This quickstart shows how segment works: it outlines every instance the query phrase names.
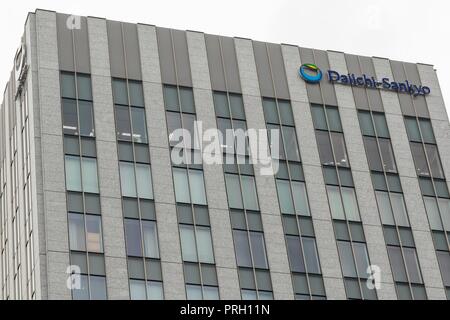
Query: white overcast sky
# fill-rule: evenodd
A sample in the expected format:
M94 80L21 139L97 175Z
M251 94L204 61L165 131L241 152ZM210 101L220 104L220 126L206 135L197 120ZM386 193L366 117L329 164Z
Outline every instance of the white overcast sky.
M301 46L322 49L328 49L363 55L383 57L411 62L431 63L437 70L447 109L450 110L450 2L443 0L364 0L271 0L246 1L242 0L184 0L179 1L131 0L122 1L68 0L17 0L15 1L0 1L0 24L2 49L0 53L0 87L2 94L12 68L14 55L19 43L27 13L39 8L80 15L86 15L130 22L139 22L180 29L202 31L206 33L243 37L270 42L295 44Z

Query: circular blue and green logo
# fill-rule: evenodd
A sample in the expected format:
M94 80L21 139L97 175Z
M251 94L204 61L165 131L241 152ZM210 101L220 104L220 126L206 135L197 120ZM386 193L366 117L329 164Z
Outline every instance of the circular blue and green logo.
M304 64L300 67L299 72L300 75L306 82L311 83L319 83L322 78L322 71L314 64Z

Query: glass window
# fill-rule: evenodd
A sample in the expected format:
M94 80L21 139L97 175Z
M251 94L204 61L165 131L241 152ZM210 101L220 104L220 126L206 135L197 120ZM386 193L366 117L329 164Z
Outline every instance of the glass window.
M342 127L341 125L339 113L337 108L331 107L326 107L327 117L330 131L342 132Z
M216 116L219 117L230 118L230 112L228 106L228 101L227 94L223 92L216 92L218 91L214 92L214 104Z
M189 181L190 185L191 199L192 203L205 205L207 204L206 199L204 183L203 176L203 172L198 170L189 170Z
M428 158L429 163L433 177L438 178L445 179L441 163L436 145L432 145L426 144L425 147Z
M120 106L116 105L115 108L116 131L118 140L129 141L131 141L131 125L130 120L129 109L128 107Z
M89 75L79 74L77 74L77 81L78 97L79 99L88 100L92 100L91 82L90 77Z
M345 220L345 217L344 210L341 198L339 187L333 186L326 186L331 212L333 219L338 219Z
M305 272L305 265L304 265L302 249L300 243L300 238L295 236L286 236L288 254L290 265L291 271L294 272Z
M80 158L75 156L67 156L66 154L65 159L65 167L66 189L70 191L77 191L81 192L82 191L81 180L81 175Z
M178 144L182 141L182 137L178 136L175 135L174 131L182 128L181 119L181 117L179 113L173 112L166 112L167 123L169 135L169 142L171 146L173 146Z
M314 121L314 127L315 129L328 130L325 114L324 109L321 105L312 105L311 109L312 113L313 123Z
M127 256L142 256L141 230L139 220L129 219L125 219L124 223L125 225L125 234L126 240Z
M423 147L424 146L420 143L410 143L412 153L416 169L418 175L425 176L430 176L430 175L427 164L425 153Z
M314 273L318 274L320 273L320 269L316 243L314 238L304 237L302 237L302 241L305 258L306 262L307 272L310 273Z
M133 107L134 106L144 107L144 96L143 92L142 83L135 81L133 81L129 80L128 83L130 99L130 103Z
M444 284L444 286L449 287L450 287L450 271L449 273L450 267L450 254L449 252L445 252L437 251L437 255L438 261L440 268Z
M447 231L450 231L450 199L447 199L439 198L438 201L441 217L444 225L444 229Z
M210 228L206 227L196 227L196 235L198 250L198 257L200 262L207 263L214 263L214 259L212 243L211 237Z
M114 102L115 104L128 105L128 97L126 80L120 79L113 79L113 88Z
M387 246L388 252L389 257L392 269L394 280L394 281L403 282L407 282L406 272L405 267L402 256L401 249L400 247L391 246Z
M384 114L377 113L373 113L373 117L377 134L378 137L387 138L389 138L389 133L386 121Z
M219 292L217 287L208 286L204 286L203 289L203 299L206 300L219 300Z
M358 114L359 121L363 136L364 135L371 136L375 136L375 133L370 112L363 111L359 111Z
M285 159L285 154L282 136L280 126L276 125L267 124L268 135L268 140L270 145L270 149L272 157L276 159ZM278 154L276 153L276 149L278 149ZM274 140L278 138L278 141ZM278 146L275 144L278 143Z
M152 221L141 221L142 225L143 238L144 246L144 251L145 257L152 258L159 258L158 242L157 235L156 227L156 223Z
M77 108L77 104L75 100L66 99L62 99L63 119L63 128L64 134L71 134L75 135L78 134L78 125Z
M147 286L147 296L149 300L162 300L163 298L163 291L162 284L161 282L153 281L147 281L146 288Z
M174 86L164 85L164 97L166 109L167 110L179 112L179 108L178 93L177 88Z
M292 109L290 102L285 100L278 100L278 107L281 119L281 123L284 125L293 126L295 125L293 116Z
M131 197L135 197L137 196L136 191L136 184L135 173L134 164L132 163L124 162L120 162L119 165L121 182L122 196Z
M267 269L268 267L265 248L264 238L262 233L258 232L249 232L252 251L254 263L254 267L256 268Z
M363 278L367 278L369 274L368 275L367 270L369 266L369 260L366 245L365 243L355 242L352 243L355 256L356 264L359 277Z
M310 215L306 191L305 183L302 182L292 181L291 184L294 202L296 214L303 215L309 216Z
M88 276L84 275L80 275L80 288L76 289L72 289L73 300L89 300L89 291Z
M254 177L250 176L241 176L242 192L243 200L244 204L244 208L250 210L259 210L259 209L256 190L255 181Z
M353 188L349 188L343 187L341 189L342 195L343 205L344 203L345 214L348 220L353 221L360 221L358 206L356 198L355 191Z
M412 283L422 283L422 279L421 276L418 262L415 249L413 248L403 248L403 252L407 270L409 278Z
M105 277L93 276L89 276L90 282L90 291L91 299L94 300L106 300L107 297L106 292L106 281Z
M154 198L153 197L152 182L150 165L142 164L136 164L136 176L138 196L141 198L150 199Z
M179 87L179 90L181 105L182 112L193 113L195 113L194 102L194 98L193 93L191 88L181 87Z
M342 133L332 132L331 133L331 139L335 156L336 161L336 165L340 166L349 167L349 163L348 161L345 143L344 138Z
M377 141L379 141L380 149L382 157L384 168L385 171L394 173L397 172L394 156L390 140L381 138Z
M405 121L407 133L408 137L410 141L415 141L420 142L421 140L420 132L418 126L416 118L405 117Z
M439 213L438 205L435 197L427 197L425 196L423 197L429 222L432 230L442 230L442 225Z
M318 147L321 163L324 165L334 165L334 161L329 134L328 132L322 131L316 131L316 136Z
M97 162L95 158L82 158L82 170L83 188L83 192L97 193L99 192L98 187L97 164Z
M298 147L296 134L295 129L294 127L289 127L283 126L282 129L284 141L284 149L286 152L286 158L287 160L296 161L300 161L300 157Z
M249 241L247 231L235 230L233 230L233 234L235 249L237 264L240 267L251 267L253 266L251 258L249 243Z
M199 143L198 138L196 135L197 128L195 115L191 114L182 114L183 124L183 128L188 131L190 136L187 136L184 138L185 142L185 147L190 148L190 149L197 148L196 142Z
M423 142L427 143L431 143L434 144L435 142L435 138L433 132L433 131L430 120L426 119L419 119L419 123L421 132L422 134Z
M133 140L134 142L143 143L148 143L146 125L145 110L141 108L131 108L131 112L133 127Z
M382 223L382 224L389 225L395 225L389 197L389 193L388 192L376 191L376 197L381 217Z
M226 181L226 186L228 198L228 203L230 208L243 209L242 196L239 179L239 176L234 174L227 174L225 175Z
M193 226L181 225L180 226L180 234L182 251L183 261L193 262L197 262L198 261L197 257L197 253Z
M134 280L130 279L130 299L133 300L146 300L146 290L145 281L141 280Z
M233 119L240 119L245 120L245 119L244 107L242 97L241 95L233 94L229 94L229 96L231 112Z
M409 225L406 208L405 205L403 195L398 193L391 193L390 195L391 197L392 207L395 220L397 225L400 226L409 226Z
M87 251L92 252L103 252L102 231L101 220L100 216L86 215L86 231L87 247Z
M356 269L354 261L353 256L352 250L350 242L342 241L338 241L337 244L342 267L342 270L344 277L357 277Z
M186 169L177 168L173 168L174 181L176 200L178 202L186 203L190 203L190 197L188 180L187 171Z
M295 213L294 208L289 181L285 180L281 180L277 179L276 181L278 193L279 202L280 202L281 213L289 214L293 214Z
M187 300L202 300L203 298L202 293L202 289L200 285L186 285L186 292Z
M85 235L84 216L80 214L69 213L69 230L70 250L82 251L86 251L85 239Z
M263 107L266 120L267 123L277 124L281 123L279 121L277 108L276 103L274 99L264 98L263 101Z
M372 137L364 137L364 143L366 150L370 170L379 171L383 171L383 167L381 163L381 160L380 155L378 149L377 142L376 138Z
M76 99L75 84L75 77L73 73L69 73L63 72L61 74L61 92L62 97Z

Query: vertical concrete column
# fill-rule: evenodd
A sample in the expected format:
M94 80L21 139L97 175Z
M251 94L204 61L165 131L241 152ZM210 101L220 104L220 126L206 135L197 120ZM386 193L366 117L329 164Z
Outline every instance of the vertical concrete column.
M186 299L183 272L183 268L175 202L175 198L171 168L170 152L168 142L162 84L156 33L156 27L149 25L139 24L137 28L140 48L141 66L146 113L147 128L149 137L150 153L158 232L165 299Z
M444 299L445 295L432 239L417 177L403 118L401 111L397 93L386 91L381 91L381 96L385 110L387 123L390 134L399 174L415 243L420 266L427 295L429 299ZM390 66L389 59L373 58L376 75L379 79L386 77L393 79L392 71Z
M272 282L274 297L276 299L293 299L293 290L286 248L274 177L260 174L262 166L259 163L254 165L256 184L265 238L266 247ZM247 118L247 127L253 129L266 129L258 78L253 50L252 41L247 39L235 38L235 45L243 96L244 107Z
M90 52L91 76L97 152L97 157L100 193L104 246L107 287L108 299L129 299L127 264L124 233L118 161L112 92L106 20L98 18L89 17L87 21Z
M310 107L305 83L299 78L298 71L301 64L300 56L298 46L282 45L282 51L287 77L288 84L299 146L305 178L313 224L315 230L317 247L327 298L332 300L337 299L345 299L346 297L339 260L328 201L322 171L315 135Z
M223 169L221 164L209 164L203 163L204 178L210 218L215 260L219 286L220 298L229 300L232 299L240 299L240 292L232 234L227 199ZM195 103L197 119L201 123L203 132L209 129L217 129L207 56L205 40L203 33L187 31L187 40Z
M381 286L377 293L379 299L396 299L395 289L383 234L381 222L376 201L366 154L358 119L356 107L351 87L342 85L335 85L335 90L339 108L350 165L352 170L355 187L361 218L366 239L370 263L381 268ZM348 73L344 54L339 52L328 52L328 56L331 69L343 74Z
M55 12L36 10L37 52L37 72L39 87L39 96L41 143L43 191L44 195L45 229L47 257L47 273L48 299L71 299L71 293L66 284L68 276L66 272L69 262L68 229L66 204L64 159L62 129L58 55Z

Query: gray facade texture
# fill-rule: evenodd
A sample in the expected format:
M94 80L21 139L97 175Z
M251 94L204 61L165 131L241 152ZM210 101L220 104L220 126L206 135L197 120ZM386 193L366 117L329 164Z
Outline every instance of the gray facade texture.
M434 66L299 47L157 27L152 25L124 23L95 17L77 17L44 10L28 14L23 37L0 109L0 299L446 299L450 298L450 197L448 189L450 176L450 126ZM201 121L203 129L278 129L280 133L279 170L275 175L261 175L260 164L176 164L171 161L171 150L176 149L171 132L179 127L192 131L194 121ZM429 87L429 94L415 96L406 92L346 85L325 80L326 70L410 83ZM298 73L302 64L315 64L324 74L321 83L305 82ZM248 158L248 153L237 154L230 145L222 145L225 156ZM183 152L190 156L203 150L185 148Z

